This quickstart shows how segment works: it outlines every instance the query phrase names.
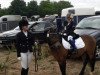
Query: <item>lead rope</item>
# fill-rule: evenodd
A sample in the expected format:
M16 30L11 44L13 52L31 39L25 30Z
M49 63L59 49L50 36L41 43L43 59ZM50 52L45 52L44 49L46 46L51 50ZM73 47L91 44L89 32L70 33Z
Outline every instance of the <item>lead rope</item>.
M42 54L40 50L40 46L38 41L35 42L34 50L35 62L35 72L39 71L38 70L38 62L39 56L43 55Z

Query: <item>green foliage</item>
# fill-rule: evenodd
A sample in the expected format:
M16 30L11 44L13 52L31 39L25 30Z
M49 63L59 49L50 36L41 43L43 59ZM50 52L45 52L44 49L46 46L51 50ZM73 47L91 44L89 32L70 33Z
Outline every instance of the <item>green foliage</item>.
M0 71L2 71L6 68L7 69L8 68L7 64L6 66L4 62L2 63L0 63Z
M56 12L60 15L61 14L61 10L65 8L72 7L72 5L67 1L59 1L57 6L58 12Z
M8 14L8 9L0 9L0 16L4 15L8 15L9 13Z
M11 2L11 6L9 8L9 14L18 15L25 15L26 3L25 4L24 0L15 0Z
M29 17L31 17L33 15L37 15L38 13L38 7L37 2L33 0L34 1L31 1L29 2L27 8L27 12L26 10L27 14L25 14Z
M52 14L53 10L53 4L49 1L42 1L40 4L39 8L40 12L39 14L42 16L46 16L44 15L49 14L47 15Z
M47 15L51 14L49 15L54 14L59 14L60 15L61 14L61 10L65 8L72 7L72 5L67 1L52 2L49 1L51 0L41 1L41 2L38 6L37 1L34 0L30 1L26 6L26 2L23 1L25 0L14 0L11 2L11 6L8 7L10 8L4 9L0 9L0 16L10 14L15 15L19 15L31 17L33 15L40 15L42 17L46 15Z

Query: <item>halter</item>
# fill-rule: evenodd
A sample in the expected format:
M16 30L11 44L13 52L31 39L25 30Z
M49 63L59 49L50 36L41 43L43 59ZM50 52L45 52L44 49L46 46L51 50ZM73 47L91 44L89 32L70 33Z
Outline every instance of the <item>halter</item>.
M47 37L51 37L48 35L55 35L53 36L58 35L60 34L57 33L57 29L56 28L55 32L50 32L50 29L47 35ZM52 43L50 41L50 44L49 42L50 48L54 48L56 44L59 40L56 41Z

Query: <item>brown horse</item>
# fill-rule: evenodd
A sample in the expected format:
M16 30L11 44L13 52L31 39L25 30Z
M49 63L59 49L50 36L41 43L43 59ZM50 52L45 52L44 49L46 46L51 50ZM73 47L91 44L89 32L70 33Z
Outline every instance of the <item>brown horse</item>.
M51 30L47 33L49 34L48 41L49 46L51 50L51 53L57 61L59 65L62 75L66 75L66 60L68 56L69 52L69 50L65 49L61 43L60 44L59 35L54 31L56 30L51 29L53 30ZM83 35L81 36L85 44L85 47L81 49L78 50L76 55L73 56L76 57L82 57L83 61L83 66L81 71L79 75L84 75L84 71L87 64L89 62L91 69L91 74L94 70L95 62L95 58L96 46L96 42L94 38L90 36L86 35Z

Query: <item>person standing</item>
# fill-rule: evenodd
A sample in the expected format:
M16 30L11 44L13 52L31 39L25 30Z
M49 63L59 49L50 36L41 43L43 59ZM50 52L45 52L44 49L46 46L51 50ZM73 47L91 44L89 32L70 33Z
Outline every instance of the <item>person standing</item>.
M21 20L19 23L19 27L21 31L16 35L16 41L15 46L17 50L17 57L19 61L20 59L22 68L21 71L21 75L28 75L29 65L31 61L33 53L32 47L34 44L34 37L31 32L28 31L28 25L29 25L27 20Z

